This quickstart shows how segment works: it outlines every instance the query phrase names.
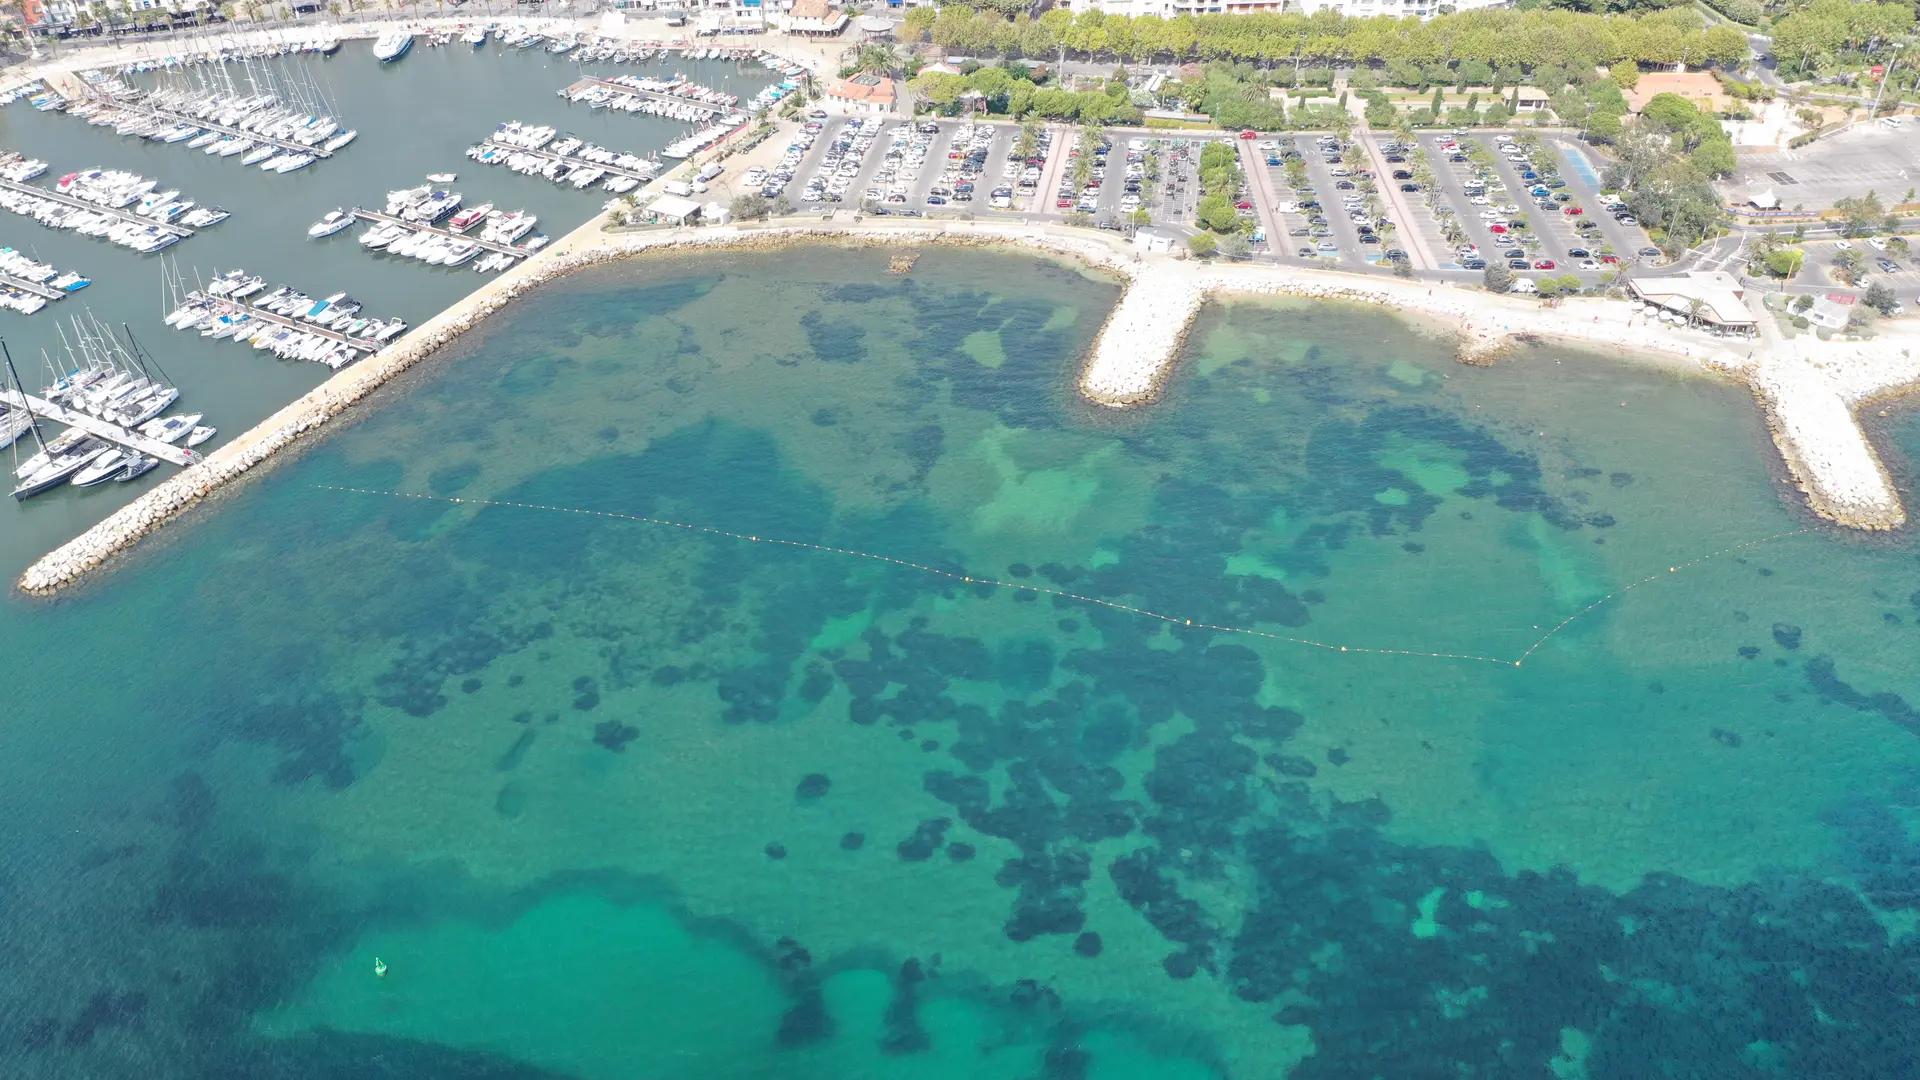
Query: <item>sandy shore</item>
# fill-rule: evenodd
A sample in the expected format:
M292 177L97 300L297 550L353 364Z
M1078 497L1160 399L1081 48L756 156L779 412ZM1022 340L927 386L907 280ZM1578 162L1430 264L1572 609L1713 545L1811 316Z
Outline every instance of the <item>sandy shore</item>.
M1207 297L1224 293L1303 296L1380 304L1450 331L1465 357L1492 353L1521 335L1615 353L1627 350L1746 380L1767 411L1776 442L1816 513L1839 524L1872 529L1897 528L1906 518L1888 476L1853 413L1870 399L1920 383L1920 334L1898 327L1872 343L1758 342L1748 356L1735 355L1721 339L1648 321L1620 301L1578 300L1551 309L1525 298L1329 271L1248 264L1216 265L1140 255L1114 236L1082 229L992 222L894 223L873 220L606 232L597 218L428 321L370 359L345 370L188 470L181 472L29 567L18 583L26 593L47 593L71 585L225 484L244 476L533 287L591 265L651 252L775 249L820 242L894 247L936 243L1019 247L1073 260L1124 277L1128 288L1104 326L1081 374L1081 386L1090 399L1116 407L1150 402L1173 374L1189 325Z

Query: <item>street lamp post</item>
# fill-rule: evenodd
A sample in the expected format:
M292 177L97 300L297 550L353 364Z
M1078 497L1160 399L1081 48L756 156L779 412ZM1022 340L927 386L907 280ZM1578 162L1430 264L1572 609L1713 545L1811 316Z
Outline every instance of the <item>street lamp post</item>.
M1887 85L1891 80L1898 58L1898 50L1904 47L1905 42L1893 42L1889 44L1894 51L1882 75L1879 90L1877 91L1873 107L1870 109L1869 120L1873 119L1877 113Z

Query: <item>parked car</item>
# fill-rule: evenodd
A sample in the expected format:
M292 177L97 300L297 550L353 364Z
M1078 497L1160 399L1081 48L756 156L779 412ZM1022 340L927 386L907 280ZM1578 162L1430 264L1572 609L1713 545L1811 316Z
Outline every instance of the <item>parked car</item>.
M1421 190L1420 185L1412 183L1404 183L1400 185L1400 190L1404 192L1417 192Z
M1657 258L1663 255L1661 250L1656 247L1649 246L1638 249L1637 254L1642 257L1649 258Z
M1590 257L1590 250L1580 247L1569 248L1568 253L1570 257L1583 259Z
M1302 246L1297 251L1298 256L1305 258L1311 258L1316 256L1316 248L1309 246Z
M1899 265L1891 259L1881 258L1876 261L1876 264L1881 271L1885 273L1898 273L1900 269Z
M1568 206L1563 209L1563 214L1567 216L1578 216L1584 214L1584 209L1579 206Z
M1393 170L1392 175L1393 179L1398 180L1408 180L1412 179L1413 175L1411 171L1402 169L1403 170Z
M1483 270L1488 265L1485 259L1473 258L1464 260L1460 264L1463 269L1472 270Z
M1241 131L1237 137L1243 140L1253 140L1257 138L1257 132L1249 129Z
M1524 259L1513 259L1508 262L1508 268L1515 270L1525 270L1530 268L1528 261Z
M1533 262L1533 268L1537 270L1543 270L1550 271L1556 269L1556 262L1551 259L1544 259Z

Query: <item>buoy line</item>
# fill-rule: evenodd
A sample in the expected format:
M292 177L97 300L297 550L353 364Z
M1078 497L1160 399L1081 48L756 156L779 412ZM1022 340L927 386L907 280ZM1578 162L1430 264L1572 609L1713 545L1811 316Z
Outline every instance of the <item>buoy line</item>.
M1815 531L1803 528L1746 541L1693 558L1615 589L1571 614L1545 632L1515 660L1474 654L1344 645L1243 627L1206 623L1109 600L1023 582L969 575L881 554L802 541L751 534L635 514L499 500L468 498L322 484L312 486L318 490L373 495L476 506L563 513L656 525L746 542L778 545L852 557L902 567L964 584L979 584L1063 598L1182 626L1248 636L1334 652L1480 662L1517 668L1556 635L1586 615L1636 588L1732 553Z

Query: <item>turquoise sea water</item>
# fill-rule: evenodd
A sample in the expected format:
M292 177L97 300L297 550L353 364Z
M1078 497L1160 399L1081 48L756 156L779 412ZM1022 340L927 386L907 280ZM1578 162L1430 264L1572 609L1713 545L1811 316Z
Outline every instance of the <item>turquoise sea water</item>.
M1025 256L930 251L903 277L878 253L810 249L780 257L643 261L581 275L529 299L306 454L235 490L72 598L0 608L9 707L0 742L9 856L0 867L0 1075L337 1077L1875 1077L1913 1074L1920 781L1920 571L1911 542L1817 528L1769 472L1765 429L1740 389L1551 349L1478 370L1374 309L1246 302L1206 310L1167 401L1120 415L1078 403L1071 380L1116 285ZM1903 413L1880 420L1889 448L1920 453L1920 426Z

